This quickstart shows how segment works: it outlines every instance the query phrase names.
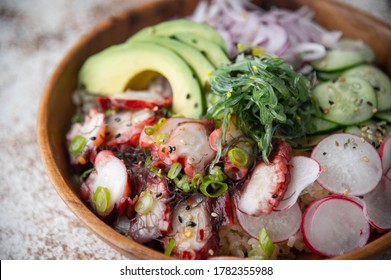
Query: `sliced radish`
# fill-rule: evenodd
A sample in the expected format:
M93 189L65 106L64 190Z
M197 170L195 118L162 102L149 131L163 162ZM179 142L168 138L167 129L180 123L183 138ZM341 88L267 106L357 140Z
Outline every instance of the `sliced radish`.
M382 230L391 230L391 179L383 177L378 186L374 190L367 194L363 196L364 208L364 212L370 224L375 227Z
M280 202L277 207L274 208L275 211L281 211L286 210L293 206L296 202L298 198L302 191L314 182L319 176L322 170L322 169L318 162L311 158L303 156L296 156L291 159L289 163L290 179L286 192L283 198Z
M391 180L391 167L385 172L384 176L385 174L385 177Z
M306 213L304 219L303 227L305 234L304 241L308 247L312 249L317 253L329 257L341 255L364 246L367 242L370 234L370 227L360 205L346 197L342 196L332 196L330 197L321 199L320 201L316 201Z
M320 163L323 169L318 179L320 185L329 191L335 194L363 195L374 189L380 181L382 174L382 165L379 155L373 146L367 142L361 140L358 136L342 133L338 133L329 136L322 140L313 150L311 157Z
M312 235L311 234L311 227L307 225L309 225L312 218L313 214L318 206L325 200L329 199L331 197L327 196L329 197L323 197L316 200L311 203L304 211L301 226L301 231L303 236L303 240L309 249L315 252L316 252L315 248L313 247L309 241L308 236Z
M388 171L391 167L391 135L389 135L389 136L385 138L381 145L379 149L379 153L382 161L383 169L384 171Z
M239 210L236 211L239 224L243 229L246 232L251 236L258 239L258 233L264 226L266 230L273 243L281 242L286 240L298 231L300 227L302 216L301 210L298 204L296 202L292 207L285 211L277 212L272 212L269 214L263 214L258 217L248 215L244 213Z

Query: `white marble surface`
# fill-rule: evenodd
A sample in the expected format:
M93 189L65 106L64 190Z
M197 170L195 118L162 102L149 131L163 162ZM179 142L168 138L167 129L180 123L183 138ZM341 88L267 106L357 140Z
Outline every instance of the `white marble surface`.
M41 163L36 137L36 121L39 103L46 81L61 59L80 36L89 30L96 24L111 15L137 4L140 0L54 0L0 0L0 104L2 104L0 117L0 259L123 259L123 256L104 243L88 230L65 205L52 186ZM390 15L390 4L385 0L342 0L357 5L363 9L391 22ZM389 252L381 258L391 259L391 253Z

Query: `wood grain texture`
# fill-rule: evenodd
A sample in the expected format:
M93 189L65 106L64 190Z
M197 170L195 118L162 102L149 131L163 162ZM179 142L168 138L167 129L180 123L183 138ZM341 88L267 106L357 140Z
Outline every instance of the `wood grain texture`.
M131 258L146 259L166 259L167 257L162 254L130 240L116 232L103 222L90 211L78 197L78 186L73 179L70 169L64 143L65 135L70 126L70 121L75 109L71 101L71 96L77 84L77 73L85 59L91 55L111 45L122 42L132 34L146 25L151 25L166 19L191 13L197 3L195 0L184 0L180 1L168 0L156 0L136 7L126 12L113 17L102 23L82 38L71 50L58 66L47 84L41 101L38 119L38 127L37 131L41 155L49 176L58 193L68 206L84 224L100 238L124 255ZM345 36L361 38L373 48L377 55L377 63L391 75L391 27L384 23L355 9L343 4L332 1L312 1L308 0L278 1L259 1L263 6L277 5L282 7L295 8L302 5L307 5L316 12L316 20L327 28L342 30ZM335 258L336 259L355 259L370 258L391 244L391 231L375 240L366 246L351 253ZM302 258L314 258L314 255L303 255Z

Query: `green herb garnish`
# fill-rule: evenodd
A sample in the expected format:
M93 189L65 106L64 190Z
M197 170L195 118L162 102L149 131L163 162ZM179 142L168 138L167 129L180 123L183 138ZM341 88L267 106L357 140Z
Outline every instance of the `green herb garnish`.
M105 212L108 207L110 203L110 192L108 188L100 186L98 186L93 196L93 200L95 204L96 208L99 212Z
M243 58L230 65L224 65L215 71L210 80L212 93L220 97L207 113L207 117L222 121L222 133L217 144L216 163L222 154L222 147L228 143L223 143L231 114L235 114L235 125L248 137L256 142L265 162L268 162L268 157L272 150L272 138L291 139L305 135L305 124L312 110L309 92L311 84L304 76L294 71L291 66L279 58L261 57L252 56Z

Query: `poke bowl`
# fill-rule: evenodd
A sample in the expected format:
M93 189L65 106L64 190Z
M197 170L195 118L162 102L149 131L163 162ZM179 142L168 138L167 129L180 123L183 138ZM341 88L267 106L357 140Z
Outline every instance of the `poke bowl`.
M256 72L268 62L267 69L283 70L269 79L277 79L291 75L297 81L289 91L300 98L301 89L314 86L320 92L322 86L313 81L321 76L328 89L333 84L343 85L347 80L364 90L370 84L353 77L342 76L341 68L324 71L321 59L317 58L309 71L322 69L301 82L302 74L298 74L274 53L265 50L262 44L253 47L244 42L230 41L236 48L230 58L226 48L222 64L240 67L233 69L213 67L211 71L203 71L205 81L211 79L217 83L191 85L200 66L184 68L176 63L177 57L171 56L176 47L170 45L170 52L160 46L183 40L194 44L195 39L187 34L177 33L149 40L150 33L159 32L159 24L192 16L195 20L201 1L191 0L156 0L142 4L103 22L79 40L57 67L47 84L41 102L38 120L38 137L42 159L55 189L73 213L100 238L125 256L138 259L207 258L234 257L230 250L218 253L218 242L235 242L220 232L204 229L209 226L230 228L235 222L235 231L244 231L250 249L238 257L271 258L273 253L266 253L271 247L284 253L281 258L312 259L373 259L391 246L391 233L388 225L382 226L372 217L367 220L370 203L376 199L366 199L380 182L390 185L389 168L382 167L385 161L389 162L391 141L385 136L375 147L347 128L367 120L377 113L377 108L367 110L367 118L360 108L362 102L371 107L379 98L368 97L352 107L353 114L360 110L360 116L341 117L336 113L331 114L319 98L320 115L325 116L325 121L339 124L324 130L330 136L317 140L316 147L331 148L328 142L341 143L342 149L352 145L352 149L360 148L371 154L359 155L364 165L375 160L376 166L362 183L356 182L358 190L330 189L330 180L318 177L328 171L321 159L327 153L320 148L308 147L310 137L299 137L305 142L295 142L296 148L277 140L270 151L262 145L269 141L249 138L226 149L225 163L215 155L224 152L224 142L219 141L225 123L229 136L238 133L228 124L244 116L238 109L235 114L224 109L236 97L235 92L225 89L227 72L230 78L240 78L242 72L249 71L248 80L257 80ZM252 1L266 11L277 9L297 11L304 6L314 17L314 21L325 29L338 31L339 36L359 40L360 55L365 52L364 61L353 62L355 68L369 63L391 77L391 27L377 19L346 5L333 1L313 1L307 0L277 1ZM337 230L349 230L344 226L351 222L359 228L358 245L341 253L321 251L329 244L319 244L318 240L311 240L306 220L313 224L318 223L315 219L328 205L343 204L349 212L357 212L355 217L345 220ZM314 173L313 177L302 189L289 192L280 186L266 204L255 209L247 207L260 201L252 198L258 192L253 190L252 178L257 179L254 170L264 170L271 163L278 168L278 179L290 185L306 177L307 173ZM107 69L115 68L116 64L110 65L112 54L118 54L117 61L130 60L136 69L140 63L143 75L136 71L130 82L128 73L133 71L131 67L124 67L126 75L121 78L125 88L141 91L147 87L145 79L159 89L160 98L132 102L110 95L125 89L104 81L116 79ZM282 213L288 209L301 212L292 238L271 238L264 228L251 229L252 218L264 213ZM131 150L124 151L121 141L125 134L106 124L121 122L123 106L127 107L130 102L132 110L142 108L141 113L130 112L143 120L137 135L126 139L126 145L133 142ZM323 193L328 192L328 196L314 199L305 206L294 201L305 187L312 184ZM174 157L181 142L175 142L179 135L190 142L192 137L198 141L190 145L202 158ZM141 219L157 205L164 210L153 230L139 229L140 224L150 221ZM221 98L227 103L212 100L214 96L199 98L191 91L197 86L203 90L222 90ZM158 59L156 53L167 58L167 73L154 66L143 67L147 51L148 60ZM179 244L200 239L207 239L199 249L179 251ZM84 91L96 91L92 98L100 107L88 108L81 120L77 119L91 98L84 95ZM214 110L209 116L226 118L211 121L206 118L195 121L189 119L205 114L208 101ZM297 115L296 111L305 111L301 104L293 112L285 113L294 120L290 123L300 124L305 115ZM195 145L205 141L192 133L196 130L207 134L208 151ZM286 253L287 243L295 243L299 238L305 249ZM190 208L190 202L208 211L207 217L193 221L193 216L205 214L201 210ZM103 176L114 178L117 190L108 189L102 186L108 181ZM298 167L305 160L301 173L289 174L296 161ZM255 59L248 69L240 68L243 59ZM193 166L192 161L202 162L209 158L202 171ZM171 228L186 225L181 238ZM294 65L307 75L303 59ZM162 129L170 123L181 130L173 129L168 134ZM96 147L87 154L80 153L88 144ZM166 200L171 202L179 197L174 206L159 204ZM334 160L333 164L340 168L346 162ZM242 189L239 194L231 189L237 184ZM180 213L192 211L187 221ZM160 90L167 88L167 81L170 95L166 96ZM122 56L123 50L133 50L129 56ZM368 129L358 125L359 135ZM264 147L263 151L253 152L253 147ZM389 212L387 201L379 203ZM296 218L294 214L286 218L289 223ZM83 128L87 138L78 137ZM193 47L177 47L177 52ZM313 99L309 98L301 103L311 104ZM167 183L169 191L158 187ZM328 106L333 106L335 101L327 99ZM225 34L217 39L224 44ZM156 78L156 72L168 79ZM285 130L275 138L284 138ZM280 17L284 13L275 12L273 16ZM208 48L193 55L205 54ZM253 154L261 156L260 164ZM124 154L134 156L130 161ZM295 133L300 126L292 126ZM178 94L181 90L187 93L182 96ZM346 183L343 173L339 178ZM152 155L145 155L146 148ZM231 169L222 169L233 164ZM213 62L214 54L208 59ZM234 206L227 205L228 199ZM188 25L186 20L181 25Z

